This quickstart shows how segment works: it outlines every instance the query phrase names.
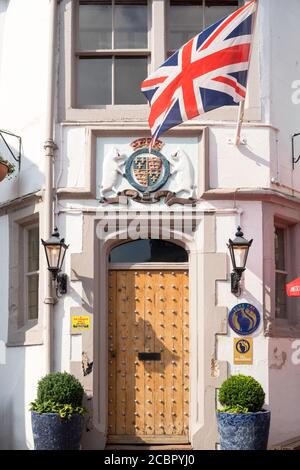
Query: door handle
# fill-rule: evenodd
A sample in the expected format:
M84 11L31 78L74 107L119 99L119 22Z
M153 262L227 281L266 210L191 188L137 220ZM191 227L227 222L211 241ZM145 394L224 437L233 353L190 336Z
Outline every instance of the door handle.
M115 358L116 356L116 351L112 350L114 351L111 351L111 357Z

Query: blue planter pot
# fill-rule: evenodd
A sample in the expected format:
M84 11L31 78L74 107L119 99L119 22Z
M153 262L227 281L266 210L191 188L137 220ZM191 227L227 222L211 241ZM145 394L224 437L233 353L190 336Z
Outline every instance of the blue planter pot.
M241 414L221 412L217 412L217 421L221 450L266 450L268 442L271 412L263 410L262 411L253 413L241 413Z
M31 414L32 426L35 450L80 450L80 442L83 426L83 416L78 414L73 414L68 420L67 418L63 419L56 413L39 413L32 411Z

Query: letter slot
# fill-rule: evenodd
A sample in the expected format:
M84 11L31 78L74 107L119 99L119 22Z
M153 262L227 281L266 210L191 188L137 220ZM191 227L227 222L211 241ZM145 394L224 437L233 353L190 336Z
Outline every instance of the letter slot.
M161 359L161 353L155 352L139 352L138 355L138 359L141 361L160 361Z

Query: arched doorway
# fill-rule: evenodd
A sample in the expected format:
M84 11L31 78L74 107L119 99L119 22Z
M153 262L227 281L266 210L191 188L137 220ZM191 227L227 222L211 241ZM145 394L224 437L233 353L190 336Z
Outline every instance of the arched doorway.
M189 443L189 405L190 401L189 384L189 293L188 254L183 247L166 240L151 239L130 241L112 249L109 255L108 290L108 443Z

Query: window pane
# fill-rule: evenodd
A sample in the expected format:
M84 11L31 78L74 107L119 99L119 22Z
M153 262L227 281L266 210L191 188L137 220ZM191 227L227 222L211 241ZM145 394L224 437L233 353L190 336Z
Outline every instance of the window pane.
M285 269L285 230L281 228L276 227L275 230L275 266L277 270L281 270L284 271Z
M104 57L102 58L80 58L78 64L78 90L77 103L79 107L87 105L102 105L111 104L111 92L112 70L112 57Z
M110 49L112 48L112 9L110 1L104 1L99 4L89 5L80 4L79 11L79 44L80 50Z
M139 2L124 2L116 2L115 8L114 29L115 33L114 40L114 47L123 49L134 48L147 48L148 43L147 38L147 1L141 1Z
M27 295L28 301L28 319L32 320L33 319L37 319L38 317L38 275L33 275L28 277L28 291Z
M168 36L168 49L169 51L180 48L185 43L200 32L203 28L203 10L202 1L193 2L175 1L171 1L170 4L169 16L168 21L169 21Z
M140 90L140 85L147 75L147 58L127 57L115 57L115 104L143 104L147 102Z
M28 272L33 272L38 270L39 268L39 228L37 227L32 229L28 230Z
M170 242L162 240L150 239L152 240L138 240L122 244L111 250L109 258L109 262L116 263L121 263L128 262L126 263L155 262L188 262L188 254L184 248Z
M207 27L228 15L234 11L238 8L238 1L222 1L206 0L205 5L205 27Z
M285 285L286 287L286 280L287 276L285 274L277 273L276 274L276 295L275 300L276 304L275 305L275 314L276 318L287 318L287 307L286 300L287 298Z

